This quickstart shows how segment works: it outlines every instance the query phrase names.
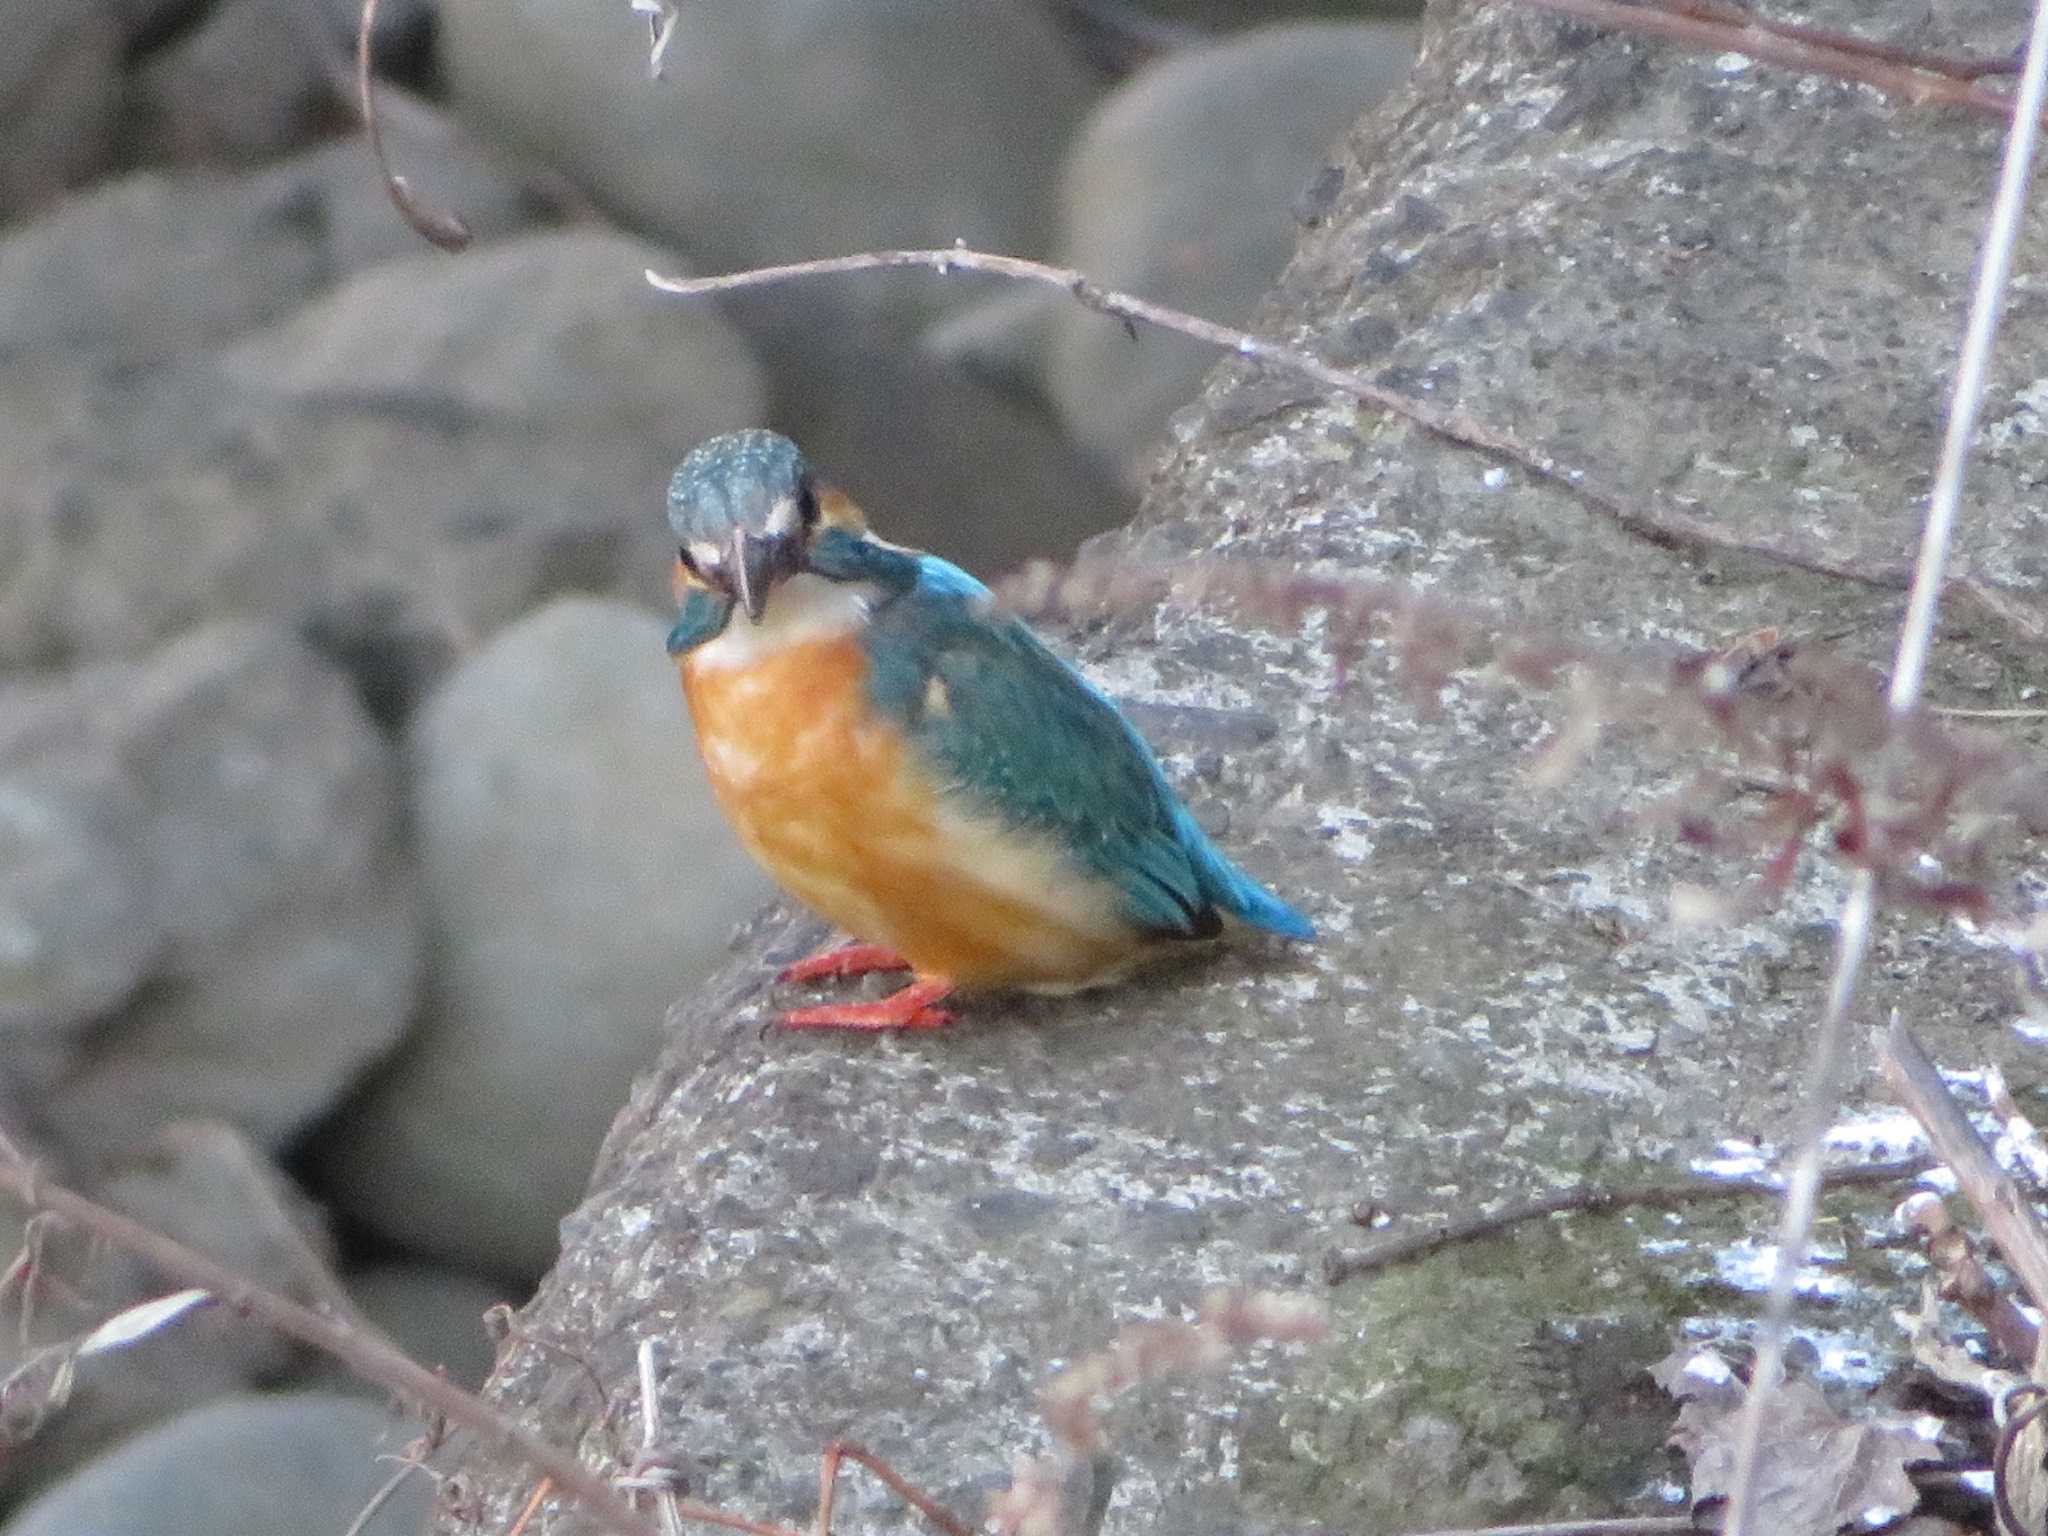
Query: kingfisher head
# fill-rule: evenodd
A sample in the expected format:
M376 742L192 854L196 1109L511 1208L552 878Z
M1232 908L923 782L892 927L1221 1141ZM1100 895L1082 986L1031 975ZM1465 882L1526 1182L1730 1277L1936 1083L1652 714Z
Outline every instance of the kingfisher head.
M728 598L758 624L778 583L805 570L840 579L832 564L814 565L812 556L821 538L837 534L836 543L867 539L865 522L851 498L820 484L795 442L767 430L747 430L714 436L693 450L675 472L669 488L668 519L677 541L684 580Z

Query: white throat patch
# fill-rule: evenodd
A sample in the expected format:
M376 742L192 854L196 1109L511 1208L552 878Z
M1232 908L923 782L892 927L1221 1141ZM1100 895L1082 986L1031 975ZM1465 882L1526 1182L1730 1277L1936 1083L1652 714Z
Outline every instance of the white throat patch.
M866 583L835 583L813 573L803 572L787 578L775 588L759 623L752 622L743 610L735 610L721 635L692 652L689 659L697 666L714 669L742 667L794 645L839 637L864 627L875 593Z

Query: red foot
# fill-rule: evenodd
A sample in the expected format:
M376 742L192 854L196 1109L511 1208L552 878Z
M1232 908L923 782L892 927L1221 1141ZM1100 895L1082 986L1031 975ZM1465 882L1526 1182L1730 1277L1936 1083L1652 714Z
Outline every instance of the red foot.
M854 942L821 950L784 968L778 975L779 982L790 983L825 979L855 977L876 972L910 970L910 962L886 946Z
M936 1030L954 1021L954 1012L934 1006L954 990L953 983L944 977L921 977L889 996L871 1003L818 1005L790 1011L779 1020L779 1027L786 1030L839 1030L863 1032Z

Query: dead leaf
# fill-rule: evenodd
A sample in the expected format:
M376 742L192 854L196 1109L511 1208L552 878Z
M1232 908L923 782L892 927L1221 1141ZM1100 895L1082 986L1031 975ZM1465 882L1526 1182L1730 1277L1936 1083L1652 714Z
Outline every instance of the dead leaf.
M1869 1529L1903 1518L1917 1506L1919 1496L1905 1469L1908 1462L1940 1458L1933 1436L1914 1422L1847 1419L1831 1407L1811 1382L1793 1381L1782 1385L1764 1404L1753 1510L1755 1528L1783 1536L1829 1536L1847 1524ZM1668 1442L1685 1454L1691 1470L1693 1510L1726 1500L1732 1483L1744 1393L1731 1367L1710 1351L1682 1349L1651 1369L1660 1386L1684 1401Z

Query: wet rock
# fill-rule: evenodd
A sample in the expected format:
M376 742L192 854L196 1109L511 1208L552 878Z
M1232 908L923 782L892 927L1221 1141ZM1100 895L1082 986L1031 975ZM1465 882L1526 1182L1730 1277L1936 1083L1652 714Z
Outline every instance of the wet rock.
M25 1050L9 1052L0 1074L53 1143L93 1159L136 1144L173 1117L217 1115L273 1146L327 1108L349 1080L396 1041L412 1001L417 940L409 863L399 848L393 756L342 676L281 630L246 622L202 628L140 663L89 669L64 682L11 689L0 742L0 906L9 940L0 968L0 1006Z
M1710 858L1653 825L1710 760L1624 721L1565 782L1534 783L1528 766L1572 706L1499 687L1484 648L1423 691L1364 657L1341 685L1323 637L1256 608L1156 609L1140 600L1068 642L1112 695L1258 713L1278 731L1220 749L1212 778L1170 759L1199 816L1229 806L1228 850L1320 923L1315 947L1241 945L1111 991L1062 1000L975 1000L956 1031L881 1040L762 1038L769 969L815 940L810 921L763 920L728 971L679 1001L668 1053L622 1114L526 1325L627 1392L638 1338L664 1338L663 1421L692 1452L692 1493L766 1519L807 1518L820 1439L853 1433L972 1520L1015 1456L1046 1444L1033 1389L1136 1316L1185 1316L1214 1283L1296 1286L1331 1303L1331 1338L1302 1355L1261 1355L1223 1381L1125 1395L1111 1414L1118 1529L1170 1529L1190 1502L1219 1530L1414 1530L1650 1512L1671 1408L1579 1381L1635 1382L1681 1329L1741 1334L1755 1312L1728 1294L1776 1227L1770 1206L1561 1219L1330 1287L1323 1257L1362 1240L1349 1213L1383 1192L1401 1230L1574 1184L1668 1177L1743 1128L1779 1146L1796 1124L1831 959L1824 931L1847 872L1815 856L1777 910L1706 935L1665 920L1680 881L1749 891L1756 865ZM1346 174L1281 279L1269 324L1339 362L1366 335L1412 387L1621 488L1631 507L1679 506L1739 541L1817 539L1832 557L1891 562L1912 546L1980 227L1956 216L1954 188L1992 185L2001 135L1867 90L1589 30L1506 4L1433 6L1413 97L1361 120L1341 151ZM1562 487L1357 404L1235 365L1215 374L1133 528L1096 546L1135 573L1217 551L1317 573L1398 578L1520 623L1642 648L1647 668L1774 624L1865 661L1885 655L1903 594L1731 554L1673 552ZM1989 390L1987 448L1961 555L2031 613L2048 604L2038 489L2048 458L2034 398L2048 293L2019 287ZM1902 910L1887 917L1865 1011L1901 1010L1944 1060L2038 1076L2038 1048L2012 1029L2006 961L1951 924ZM1829 1194L1829 1304L1801 1315L1887 1359L1920 1280L1874 1244L1896 1195ZM1946 702L1973 673L2039 678L2041 654L1981 614L1957 612L1929 689ZM500 1402L562 1436L588 1417L565 1404L580 1364L516 1343L493 1380ZM1999 55L2020 23L2007 8L1949 9L1929 45ZM1809 20L1920 38L1924 6L1831 3ZM531 1477L475 1455L483 1523L509 1521ZM846 1532L898 1530L902 1507L880 1491L841 1506ZM1027 1221L975 1220L996 1188L1045 1197ZM873 1168L856 1190L815 1180L822 1161L857 1154ZM2040 269L2048 227L2029 221L2018 270Z
M368 270L271 329L248 335L216 360L115 376L58 364L0 374L0 665L44 664L132 652L201 615L226 610L271 614L296 626L348 667L381 718L399 719L457 651L555 591L619 589L662 600L671 553L659 511L661 490L683 448L703 435L760 421L759 376L744 344L709 311L660 302L639 276L667 255L624 237L582 230L510 238L452 261L437 251Z
M1104 284L1226 324L1244 323L1294 247L1297 204L1344 126L1401 82L1413 59L1417 32L1410 23L1274 25L1170 55L1126 82L1096 108L1069 155L1062 180L1060 259ZM995 310L953 321L935 340L941 351L994 357L999 368L1036 374L1068 432L1118 474L1134 480L1163 443L1168 417L1189 401L1220 355L1214 347L1145 327L1136 336L1061 294L998 298Z
M39 0L7 0L0 8L0 35L7 43L0 51L0 218L43 202L101 169L112 157L119 101L122 29L115 10L104 4L48 5Z
M377 1457L399 1452L414 1431L381 1407L358 1398L316 1393L272 1395L248 1394L194 1409L128 1442L21 1510L5 1527L6 1536L327 1536L348 1526L391 1473ZM413 1536L432 1504L432 1484L418 1477L409 1479L363 1529L363 1536Z
M419 1027L403 1053L336 1126L324 1157L337 1198L356 1219L414 1251L530 1277L551 1260L558 1221L584 1187L591 1159L632 1077L653 1059L664 1001L708 973L724 955L734 924L763 901L768 885L728 832L701 774L660 618L616 603L566 598L511 627L466 661L429 700L409 731L413 816L429 909L431 967Z

